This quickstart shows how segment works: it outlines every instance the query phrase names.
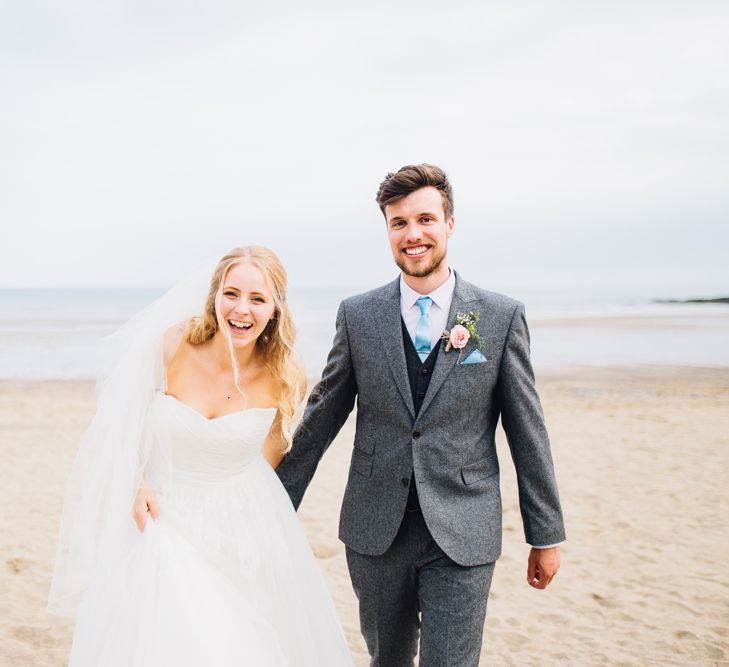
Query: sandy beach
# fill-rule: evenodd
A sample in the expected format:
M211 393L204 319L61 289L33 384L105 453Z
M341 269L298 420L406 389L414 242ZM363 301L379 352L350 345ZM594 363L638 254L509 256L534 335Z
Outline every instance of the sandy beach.
M729 369L653 366L612 368L565 367L538 370L538 385L545 409L567 525L568 541L563 547L563 568L551 588L543 593L529 588L524 580L528 548L524 542L516 496L516 484L504 437L499 442L505 515L504 553L497 565L491 594L481 664L486 665L729 665L729 576L724 560L729 532ZM1 381L0 386L0 455L2 462L0 492L0 620L0 666L65 666L72 635L72 624L47 615L45 609L65 481L80 437L94 409L93 384L79 381ZM338 608L357 666L368 664L358 629L356 600L349 584L342 544L336 538L339 505L346 478L353 433L351 418L323 461L300 513Z

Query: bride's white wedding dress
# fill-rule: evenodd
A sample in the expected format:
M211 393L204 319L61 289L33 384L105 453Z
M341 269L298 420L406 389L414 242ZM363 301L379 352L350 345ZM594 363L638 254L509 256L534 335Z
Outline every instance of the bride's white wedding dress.
M69 667L162 666L339 667L352 664L336 613L304 534L287 495L260 450L275 414L275 408L254 408L210 420L170 395L158 392L151 413L151 425L169 444L168 476L157 488L160 522L149 521L120 567L117 561L110 572L102 556L79 609Z

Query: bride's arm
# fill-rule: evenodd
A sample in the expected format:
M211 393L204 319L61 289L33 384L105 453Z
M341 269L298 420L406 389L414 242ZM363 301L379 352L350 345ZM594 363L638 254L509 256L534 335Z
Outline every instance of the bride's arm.
M281 422L282 416L279 410L277 412L276 417L262 446L262 456L266 459L273 469L277 468L284 456L285 448L285 444L281 428Z
M262 446L262 454L274 470L279 466L285 455L287 444L284 438L281 426L283 417L281 412L277 411L276 417ZM299 388L302 400L306 393L307 385L306 377L302 377Z
M148 513L156 523L159 518L158 508L155 495L151 488L147 487L143 482L138 490L132 505L132 516L140 532L144 531ZM163 336L163 360L166 378L168 368L183 339L187 323L185 322L169 328Z

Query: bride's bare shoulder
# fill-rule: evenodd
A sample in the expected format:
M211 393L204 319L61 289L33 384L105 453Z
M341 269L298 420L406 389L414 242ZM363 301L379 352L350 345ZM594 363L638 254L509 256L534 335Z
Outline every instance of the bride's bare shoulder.
M185 335L188 325L188 321L183 321L167 329L164 334L163 339L163 354L165 366L169 366L171 361L181 346L186 343Z

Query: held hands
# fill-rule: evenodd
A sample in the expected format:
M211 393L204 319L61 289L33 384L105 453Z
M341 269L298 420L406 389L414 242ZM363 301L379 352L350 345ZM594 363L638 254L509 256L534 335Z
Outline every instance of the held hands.
M137 493L133 503L133 517L139 531L143 533L147 518L148 512L156 523L159 517L156 499L154 494L149 488L141 487Z
M546 589L560 568L560 548L557 546L544 549L539 549L532 547L528 558L527 579L528 584L537 589Z

